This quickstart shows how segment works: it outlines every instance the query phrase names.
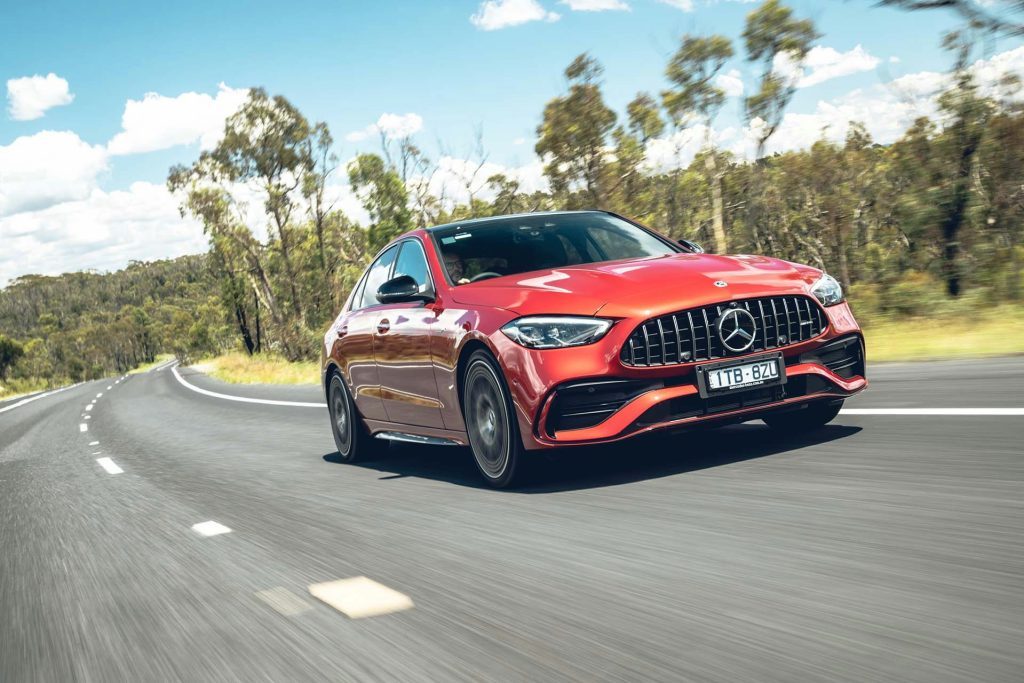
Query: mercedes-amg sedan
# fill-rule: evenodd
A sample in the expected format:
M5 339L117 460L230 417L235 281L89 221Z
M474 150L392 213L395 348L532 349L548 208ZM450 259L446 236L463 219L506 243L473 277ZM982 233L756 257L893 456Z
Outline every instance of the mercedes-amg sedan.
M655 430L763 419L770 427L794 432L820 427L837 416L844 399L866 388L864 340L837 281L818 269L763 256L706 254L693 242L676 242L636 223L604 211L526 214L473 220L408 232L383 249L365 272L323 341L323 382L338 452L344 462L364 458L389 440L468 446L487 484L509 486L525 458L542 449L612 442Z

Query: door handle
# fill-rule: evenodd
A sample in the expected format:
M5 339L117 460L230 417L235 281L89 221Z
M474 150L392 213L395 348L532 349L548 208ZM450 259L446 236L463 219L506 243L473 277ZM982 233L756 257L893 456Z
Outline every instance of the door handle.
M383 334L387 333L390 329L390 323L388 319L384 319L379 322L377 326L377 330L379 334Z

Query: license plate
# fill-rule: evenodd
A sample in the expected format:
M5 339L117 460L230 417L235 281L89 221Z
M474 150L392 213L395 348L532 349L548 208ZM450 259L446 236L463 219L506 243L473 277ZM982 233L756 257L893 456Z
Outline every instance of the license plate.
M784 382L785 378L782 372L782 365L778 356L769 356L737 363L718 363L701 368L702 387L706 393L731 391L768 384L776 384Z

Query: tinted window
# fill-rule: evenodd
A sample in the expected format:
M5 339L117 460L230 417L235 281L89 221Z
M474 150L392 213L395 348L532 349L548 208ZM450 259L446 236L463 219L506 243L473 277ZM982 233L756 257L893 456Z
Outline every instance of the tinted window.
M380 304L375 295L378 289L389 277L390 269L398 250L397 246L390 248L381 255L371 266L366 277L363 291L357 309Z
M448 228L435 233L444 265L452 282L456 285L497 275L507 275L595 262L666 255L682 251L652 234L621 219L602 213L579 213L559 215L540 215L501 219Z
M402 275L407 275L413 278L420 287L420 292L428 291L430 283L427 272L427 265L425 255L421 244L416 240L408 240L402 243L399 255L394 269L393 278Z

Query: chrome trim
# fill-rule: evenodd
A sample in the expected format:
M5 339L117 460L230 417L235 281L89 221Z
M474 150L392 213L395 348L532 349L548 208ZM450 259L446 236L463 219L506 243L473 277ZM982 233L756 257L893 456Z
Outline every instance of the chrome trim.
M390 431L384 431L374 435L375 438L392 441L410 443L414 443L424 445L451 446L457 446L461 445L457 441L440 437L424 436L406 433Z

